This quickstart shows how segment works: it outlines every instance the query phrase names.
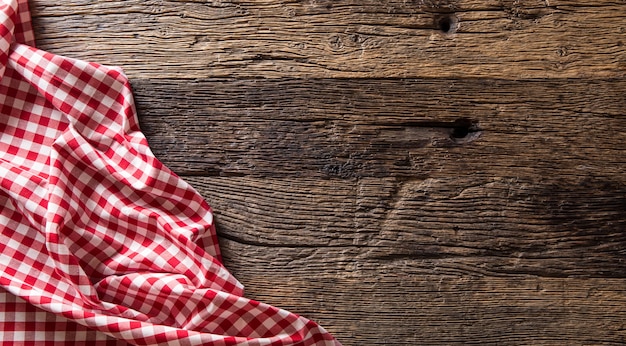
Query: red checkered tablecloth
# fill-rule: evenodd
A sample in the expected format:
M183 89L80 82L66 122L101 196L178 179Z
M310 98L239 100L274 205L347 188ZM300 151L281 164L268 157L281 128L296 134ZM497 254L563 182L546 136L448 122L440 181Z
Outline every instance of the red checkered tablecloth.
M323 328L308 320L286 311L243 297L243 286L222 266L211 210L199 194L154 157L139 127L129 84L121 69L59 56L35 48L27 2L23 0L0 0L0 11L0 277L0 343L28 345L86 344L93 345L133 344L144 345L339 345Z

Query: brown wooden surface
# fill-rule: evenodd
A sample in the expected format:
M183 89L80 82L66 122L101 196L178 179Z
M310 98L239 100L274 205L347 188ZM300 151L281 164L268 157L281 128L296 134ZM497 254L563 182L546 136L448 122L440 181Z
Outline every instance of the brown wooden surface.
M297 312L318 321L347 345L430 345L471 344L586 345L626 343L626 105L626 47L626 4L622 1L501 0L419 1L329 0L187 1L31 1L39 46L55 53L123 67L131 80L143 129L157 157L195 186L214 208L226 266L247 286L247 296Z

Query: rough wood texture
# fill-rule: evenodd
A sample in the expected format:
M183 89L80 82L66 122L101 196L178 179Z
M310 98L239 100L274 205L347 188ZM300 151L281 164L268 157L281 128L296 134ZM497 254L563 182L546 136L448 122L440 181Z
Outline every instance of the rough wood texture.
M623 2L615 0L599 0L585 5L577 1L543 0L516 1L512 0L419 0L365 1L343 0L169 1L165 0L93 1L80 0L57 2L34 1L34 12L40 16L39 42L63 54L125 66L129 75L135 78L197 78L223 76L282 77L288 76L309 77L486 77L509 78L563 77L622 77L626 64L623 33L626 29ZM448 25L442 25L441 19L451 15Z
M431 177L464 175L509 176L532 175L538 178L549 175L624 177L623 130L626 126L624 91L626 83L620 80L558 80L542 81L458 80L331 79L317 80L274 80L134 80L133 84L144 130L158 156L180 174L348 177L376 176ZM481 130L461 139L452 139L452 122L461 118L471 118Z
M345 271L375 270L401 268L403 274L425 275L423 264L435 265L441 274L470 273L489 275L525 274L554 277L626 277L624 261L626 235L622 231L626 224L622 217L626 202L626 186L610 185L594 186L595 194L575 183L565 181L551 182L534 182L517 178L492 178L488 179L464 178L399 181L374 178L350 181L338 180L224 178L206 178L188 177L189 181L203 193L219 212L220 232L223 238L243 244L261 248L292 248L320 254L322 262L307 264L312 267L319 265L325 272L340 275ZM336 258L338 249L350 258ZM289 263L286 270L297 270ZM324 250L334 253L322 257ZM306 265L300 261L296 265Z
M613 345L626 343L626 136L625 61L626 3L617 0L586 3L553 0L367 1L277 1L58 1L32 0L39 46L59 54L122 66L131 78L143 129L156 155L195 186L214 207L226 265L247 287L248 296L300 313L321 323L347 345L485 344L512 345Z

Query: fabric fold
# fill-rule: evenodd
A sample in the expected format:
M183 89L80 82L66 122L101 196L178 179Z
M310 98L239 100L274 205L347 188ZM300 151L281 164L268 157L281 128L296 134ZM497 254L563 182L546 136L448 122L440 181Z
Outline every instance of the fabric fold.
M0 288L19 298L0 300L0 337L10 331L13 339L39 337L46 342L49 329L58 328L55 323L39 325L34 316L41 316L65 326L72 323L131 344L236 345L339 345L321 326L295 314L243 297L243 287L222 263L211 210L200 194L161 163L152 153L140 129L129 82L121 69L59 56L35 48L26 0L3 0L0 10L0 59L2 66L0 85L0 202L2 206L0 213ZM23 335L13 326L4 325L2 315L19 310L34 318L21 325ZM54 343L78 344L90 341L84 334L68 333L65 339L55 336ZM45 311L44 315L28 314L32 307ZM31 306L18 308L20 303Z

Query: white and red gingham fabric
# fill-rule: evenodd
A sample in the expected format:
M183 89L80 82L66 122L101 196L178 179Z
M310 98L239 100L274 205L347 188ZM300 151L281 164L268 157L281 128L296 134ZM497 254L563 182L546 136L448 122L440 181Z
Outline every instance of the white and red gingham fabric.
M210 208L195 190L160 163L152 154L139 128L128 80L120 69L58 56L35 48L27 0L1 0L0 5L0 312L0 345L114 345L123 344L154 345L340 345L325 330L309 320L286 311L243 297L243 287L222 265Z

